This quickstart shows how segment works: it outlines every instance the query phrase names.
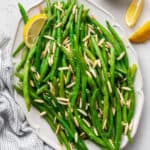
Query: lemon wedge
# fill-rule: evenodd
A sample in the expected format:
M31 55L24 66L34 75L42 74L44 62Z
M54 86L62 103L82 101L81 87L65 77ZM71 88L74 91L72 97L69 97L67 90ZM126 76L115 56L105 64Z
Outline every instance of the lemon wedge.
M129 38L130 41L134 43L142 43L146 41L150 38L150 20L146 22L142 25L142 26L137 29L138 30L134 32Z
M126 23L129 27L133 27L136 23L143 9L144 4L144 0L132 0L132 1L128 8L126 13L125 20Z
M23 38L25 43L28 48L31 48L37 37L40 33L42 28L45 23L46 19L47 21L47 16L44 14L38 14L34 16L33 16L29 19L27 23L24 27L23 32Z

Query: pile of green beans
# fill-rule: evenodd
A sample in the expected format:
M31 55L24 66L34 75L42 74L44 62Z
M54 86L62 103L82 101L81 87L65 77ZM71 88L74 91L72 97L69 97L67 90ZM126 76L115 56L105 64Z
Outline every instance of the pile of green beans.
M40 115L45 118L52 129L56 134L60 143L65 146L67 150L77 149L80 150L85 150L89 149L83 141L87 139L92 141L103 149L114 150L120 150L121 136L126 135L131 142L131 137L130 133L132 129L132 122L135 106L135 101L134 80L136 73L137 67L134 63L131 67L128 62L128 57L125 46L123 42L117 33L108 21L106 21L107 28L98 22L94 17L89 14L89 10L82 5L77 5L76 0L72 0L51 3L49 0L46 0L47 6L41 11L46 14L47 14L48 18L42 30L33 46L29 50L23 41L13 53L15 57L20 51L24 51L20 63L17 64L15 76L19 79L18 85L14 85L14 87L19 94L23 96L29 112L31 105L38 109L41 112ZM19 8L25 25L29 19L22 5L19 3Z

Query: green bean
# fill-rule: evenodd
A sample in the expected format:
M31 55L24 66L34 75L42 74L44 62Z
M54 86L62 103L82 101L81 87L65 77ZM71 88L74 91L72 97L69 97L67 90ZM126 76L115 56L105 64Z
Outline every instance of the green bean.
M68 117L67 115L66 120L67 120L72 131L75 132L76 130L76 128L74 123L73 112L72 114L71 109L72 108L68 107L67 113Z
M41 94L48 89L48 85L46 84L42 86L38 89L37 88L37 92L36 92L39 96Z
M43 66L42 68L41 66L40 73L40 81L42 81L48 71L49 66L48 61L48 60L50 57L52 52L50 51L49 50L48 54L44 60L45 60ZM52 50L53 49L54 41L51 41L50 50ZM54 28L52 35L52 37L55 37L56 33L56 31Z
M22 89L18 86L17 85L13 85L14 89L16 90L19 95L23 96L23 93Z
M127 54L126 50L125 46L123 42L116 31L114 29L107 20L106 22L107 26L109 30L112 34L114 37L114 38L118 43L120 47L120 50L126 52ZM126 53L123 59L126 66L127 68L129 65L128 58Z
M64 72L62 71L61 70L59 74L60 82L59 91L59 95L60 97L64 97L65 93L64 88Z
M59 89L56 77L54 77L52 82L55 88L55 96L58 96L59 90L58 92Z
M29 74L30 66L30 62L35 53L36 43L35 41L35 43L31 49L28 55L24 68L24 74L23 83L24 87L23 85L23 91L26 105L28 112L30 110L31 104L29 92Z
M92 90L97 88L96 84L92 78L91 77L87 77L87 81L91 89Z
M108 61L106 49L105 48L106 44L105 41L102 45L101 52L102 50L101 54L102 52L102 56L104 60L107 70L108 70ZM112 57L111 56L111 58L112 58Z
M93 94L90 100L90 105L91 119L93 124L96 128L98 132L98 133L102 138L104 141L108 146L108 147L112 147L111 146L109 142L106 138L106 136L103 130L102 129L102 125L99 119L96 109L96 96L98 96L98 90L96 90L98 89L94 90ZM110 129L109 127L109 132L107 136L110 134L111 134L112 128L114 126L111 125Z
M77 20L76 33L77 42L79 42L79 35L81 23L82 16L83 10L83 6L82 4L79 8L78 13Z
M74 67L75 69L75 64L74 63L72 54L68 52L66 48L64 46L60 45L59 45L62 52L65 54L66 58L67 59L68 59L73 69Z
M29 92L29 74L30 62L28 59L27 61L24 68L24 72L23 85L23 92L26 105L28 112L30 110L31 106L31 102Z
M28 20L28 17L26 12L23 6L21 5L23 4L18 3L18 5L20 12L22 16L23 22L24 20L24 24L26 24Z
M105 27L104 27L95 19L93 18L92 20L89 16L88 18L90 21L91 22L102 30L103 33L109 42L112 43L113 46L116 52L116 55L120 55L121 53L120 48L118 44L114 39L112 34L105 29ZM126 66L122 63L120 62L116 64L118 65L117 66L118 70L126 74L127 72Z
M69 126L67 124L63 119L59 118L58 119L61 123L63 126L63 127L67 129L68 133L71 137L72 139L76 138L74 137L75 133L71 131L73 130L70 130ZM79 139L81 138L79 138L76 144L78 148L78 149L87 150L87 148L85 144Z
M69 16L70 15L72 10L75 3L75 0L73 0L73 1L70 6L65 12L64 16L62 20L62 28L65 26Z
M16 66L16 71L18 71L19 73L20 69L22 69L22 68L24 65L28 56L28 52L29 52L28 48L25 48L23 53L21 62Z
M62 130L61 129L57 135L58 138L61 144L63 144L64 143L67 149L67 150L71 150L70 146L68 142L67 138ZM46 110L47 114L44 116L48 122L54 132L56 131L57 127L53 122L53 115L52 117L51 113L47 112L49 110ZM36 103L33 103L33 104L36 108L42 112L43 111L45 111L45 108L40 106L41 105L37 105Z
M81 73L78 65L76 68L76 83L73 89L73 91L71 95L71 106L74 107L76 102L76 98L77 99L80 87L80 79Z
M75 132L73 130L72 132L72 128L71 130L67 122L65 122L67 121L61 118L61 117L57 115L51 106L49 106L49 111L51 111L51 113L55 116L56 116L57 119L60 123L66 130L69 136L71 141L74 140L75 136ZM80 136L75 144L77 147L77 149L87 150L87 148L83 141L80 139Z
M65 29L63 33L63 39L66 37L69 31L70 26L75 16L75 15L76 14L72 13L67 24Z
M25 43L23 42L21 42L17 48L16 47L16 51L15 49L12 55L14 57L25 47Z
M50 75L50 79L52 80L55 74L57 66L58 66L58 62L60 54L60 48L58 47L57 46L56 51L54 57L54 59L51 70ZM57 29L57 42L60 43L62 39L61 34L61 27L60 27L58 28ZM60 23L60 12L61 11L57 10L57 23Z
M69 6L70 6L71 2L71 0L67 0L66 5Z
M81 91L82 103L82 108L85 108L87 95L86 94L86 90L85 90L87 86L87 78L86 74L83 74L81 78L82 83L81 87Z
M133 90L130 95L131 102L130 107L128 114L128 122L131 122L132 119L135 111L135 91Z
M91 40L95 50L101 62L103 68L104 78L105 81L103 82L105 82L104 85L103 89L104 91L104 108L103 112L104 110L103 117L103 126L107 121L108 117L109 103L109 97L107 85L109 81L108 82L108 78L106 66L104 60L100 51L96 42L94 38L92 36Z
M66 84L65 82L66 85L70 83L71 77L71 72L70 69L67 73L66 78Z
M94 38L92 37L91 36L91 41L94 48L96 52L96 53L98 56L101 62L104 72L104 76L106 83L108 80L108 78L107 71L104 59L102 56L101 52Z
M51 16L51 5L50 0L46 0L47 7L48 11L48 18L52 17Z
M93 61L97 60L96 59L94 55L93 55L89 49L85 48L85 51L88 57Z
M38 36L36 41L30 50L27 58L28 61L32 61L31 60L35 54L36 52L36 46L39 38Z
M48 10L46 6L45 8L44 8L39 12L41 13L48 14Z
M82 14L82 19L84 22L89 12L89 9L85 9Z
M115 144L116 150L119 150L121 141L122 126L121 123L122 119L121 114L122 114L121 110L120 99L117 92L117 88L115 92L116 94L115 93L116 97L116 115L115 130Z
M40 63L41 51L41 47L40 49L42 41L42 40L45 33L49 27L51 22L52 22L53 19L55 19L55 15L53 16L52 16L49 18L48 19L43 28L39 36L36 48L35 52L36 51L35 63L36 69L39 73L40 71Z
M131 122L131 120L134 114L135 108L135 92L132 86L134 81L136 72L137 70L137 66L134 64L133 64L129 71L128 78L128 82L129 86L133 89L132 90L130 94L130 97L131 101L130 108L128 114L128 122Z
M108 111L110 111L109 116L109 121L108 126L109 124L108 132L107 132L103 134L108 138L109 138L113 136L113 122L114 124L113 120L114 121L113 117L113 113L111 109Z
M19 78L20 81L23 81L24 75L23 73L15 72L15 76Z
M88 127L86 126L80 117L77 111L75 109L75 115L79 123L79 125L82 129L89 137L89 138L99 145L103 147L107 147L107 146L104 141L100 138L94 135L93 131ZM114 148L110 147L108 148L112 149Z
M70 150L71 150L70 147L69 143L68 142L64 133L62 132L64 131L60 131L58 135L57 135L62 145L62 143L64 143L67 149ZM53 130L54 131L56 131L56 128L57 126L53 124L53 117L54 116L50 115L50 113L47 113L46 116L44 116ZM42 112L42 111L46 111L45 110L44 108L41 108L41 106L33 102L32 103L33 105ZM17 86L14 86L14 87L19 94L22 95L23 95L23 92L21 88ZM31 97L35 99L39 97L31 90L30 89L30 93Z
M110 76L111 80L110 78L111 82L111 86L113 90L115 87L115 49L113 48L110 49L111 53L110 64L110 72L111 78Z

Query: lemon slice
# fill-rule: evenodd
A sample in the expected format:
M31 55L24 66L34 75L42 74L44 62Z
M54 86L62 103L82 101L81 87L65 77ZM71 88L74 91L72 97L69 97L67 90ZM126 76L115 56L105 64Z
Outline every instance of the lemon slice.
M144 0L132 0L131 4L130 4L126 13L125 20L126 24L130 27L134 26L136 23L143 9L144 4Z
M34 16L33 16L29 19L27 23L24 27L23 32L23 38L25 43L28 48L31 48L37 37L40 33L42 28L45 23L46 19L47 21L47 16L44 14L38 14Z
M137 29L138 30L134 32L129 38L130 41L134 43L142 43L146 41L150 38L150 20L146 22L145 21L144 25L143 25Z

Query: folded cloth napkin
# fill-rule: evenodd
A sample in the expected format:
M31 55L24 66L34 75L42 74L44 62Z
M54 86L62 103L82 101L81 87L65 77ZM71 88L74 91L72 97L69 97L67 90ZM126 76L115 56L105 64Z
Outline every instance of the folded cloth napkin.
M13 95L13 91L11 87L12 62L11 61L11 51L13 43L14 32L10 32L16 29L12 27L15 27L17 23L15 25L11 21L11 27L10 24L5 25L4 23L5 22L7 17L7 24L10 20L12 21L12 19L9 20L8 16L12 17L14 13L14 5L15 1L13 0L9 0L3 3L7 4L6 6L2 5L0 7L0 18L2 19L2 24L0 24L0 150L49 150L53 149L48 146L40 139L39 138L34 131L29 125L24 114L20 108L16 103ZM1 8L2 7L7 7L7 11L5 8ZM13 12L12 16L9 14ZM17 22L20 19L16 19Z

